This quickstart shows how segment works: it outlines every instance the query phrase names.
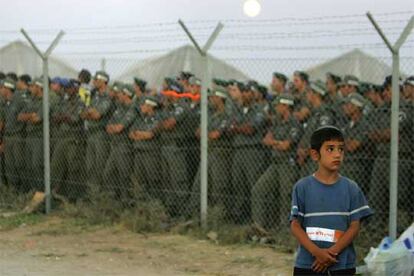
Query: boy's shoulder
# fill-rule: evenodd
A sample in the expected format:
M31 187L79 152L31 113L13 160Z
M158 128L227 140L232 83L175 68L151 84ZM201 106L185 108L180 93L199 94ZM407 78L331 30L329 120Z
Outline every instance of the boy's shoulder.
M313 175L308 175L310 176L306 176L297 181L294 186L295 189L302 189L311 183L313 178Z
M295 185L295 188L298 189L302 189L306 187L309 187L312 182L316 181L314 176L313 175L309 175L309 176L304 177L297 181ZM347 177L341 175L340 180L341 184L346 186L350 188L350 189L354 189L358 190L359 189L359 185L353 180Z

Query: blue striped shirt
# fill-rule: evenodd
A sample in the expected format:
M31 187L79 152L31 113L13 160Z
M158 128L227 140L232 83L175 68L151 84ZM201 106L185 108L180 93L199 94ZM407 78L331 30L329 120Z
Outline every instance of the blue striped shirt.
M356 183L342 175L336 183L328 185L319 181L313 176L308 176L298 181L293 188L292 197L292 204L290 220L297 219L312 241L320 248L328 248L334 245L338 239L349 227L351 222L357 220L362 220L373 214L373 212L368 205L364 195ZM335 270L353 268L356 266L356 254L352 243L341 252L337 258L339 262L328 269ZM301 268L310 269L315 259L301 244L296 259L295 266Z

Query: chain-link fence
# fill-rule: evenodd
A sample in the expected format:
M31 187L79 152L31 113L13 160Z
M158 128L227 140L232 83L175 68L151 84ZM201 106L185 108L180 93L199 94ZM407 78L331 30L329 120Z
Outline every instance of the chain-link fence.
M320 126L330 124L342 128L346 138L346 151L342 173L358 183L376 214L368 229L370 241L384 235L388 225L390 146L391 82L384 78L391 74L391 58L364 16L346 16L336 18L285 19L281 21L224 21L225 30L211 50L216 57L209 57L212 80L209 93L208 138L208 202L209 220L218 225L251 225L258 235L288 231L292 187L296 181L315 172L315 164L308 155L310 134ZM66 59L65 66L75 68L64 74L57 59L51 59L50 110L50 169L52 194L55 201L54 208L61 201L83 204L83 208L94 207L103 216L110 216L112 209L133 210L146 206L157 210L153 215L162 221L198 219L200 211L200 98L203 71L194 48L189 46L178 47L188 42L176 23L132 27L70 30L55 54ZM2 89L2 193L0 206L12 205L14 200L5 190L11 190L19 195L44 190L44 174L42 120L42 82L35 78L41 74L36 68L31 72L14 64L2 63L0 68L6 73L13 70L19 75L16 81L12 73L4 78ZM410 37L401 52L401 86L398 201L399 230L403 229L413 221L413 194L414 80L408 77L414 75L413 41ZM399 33L408 13L380 14L380 21L391 36ZM199 40L205 38L204 30L210 30L212 22L199 22L190 24ZM35 40L49 32L33 31ZM85 67L94 74L75 74ZM33 74L31 82L23 73ZM89 49L102 46L98 52Z

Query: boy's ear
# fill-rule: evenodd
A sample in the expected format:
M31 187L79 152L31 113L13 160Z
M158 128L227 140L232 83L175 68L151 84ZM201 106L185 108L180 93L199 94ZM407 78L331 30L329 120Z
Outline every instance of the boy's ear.
M313 161L318 161L320 159L320 155L318 151L314 149L310 149L310 157L311 157Z

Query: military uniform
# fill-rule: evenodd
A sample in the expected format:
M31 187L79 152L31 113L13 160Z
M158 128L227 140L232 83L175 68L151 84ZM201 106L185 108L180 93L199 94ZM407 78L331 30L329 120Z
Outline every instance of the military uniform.
M232 152L231 145L227 132L230 123L229 116L225 111L221 112L209 110L208 123L208 132L217 131L221 132L219 139L209 140L208 153L208 198L209 206L213 207L216 206L220 208L227 214L231 205L231 200L228 196L231 192L230 188L231 180L231 176L229 173L231 170L231 157ZM200 207L200 190L201 172L199 167L194 180L189 207L189 214L191 215L198 214Z
M200 161L200 142L197 138L195 134L200 124L201 120L201 107L199 101L193 101L189 103L189 107L187 121L186 123L188 127L187 133L187 151L188 149L187 158L187 165L189 172L189 178L190 180L194 179L198 169Z
M53 152L58 141L61 137L58 135L59 131L59 126L55 119L56 114L59 114L65 102L65 95L63 91L60 92L60 93L56 95L51 99L50 106L51 121L50 124L50 152L52 157L53 153Z
M30 184L30 188L39 191L44 191L44 165L43 142L43 120L42 101L43 97L33 96L29 104L23 109L21 113L35 113L40 118L40 122L35 123L27 121L26 124L25 155L26 176L29 178Z
M84 182L86 177L85 160L84 154L85 150L85 140L83 124L80 115L84 108L84 104L78 95L69 95L64 101L59 111L54 114L57 125L56 136L61 138L55 143L55 149L52 155L51 164L51 176L52 190L69 198L69 200L74 201L80 198L84 195L85 187Z
M399 223L407 228L413 219L412 215L413 209L412 205L413 199L412 177L413 173L413 145L412 138L414 137L413 126L413 116L412 109L403 102L401 102L399 116L399 141L398 190L398 203L400 211L406 212L399 212ZM390 140L382 140L377 143L377 154L372 171L369 198L370 204L376 212L378 220L383 225L387 225L389 204L389 184L390 162ZM385 103L376 113L377 117L374 122L370 122L373 126L370 133L377 131L390 131L391 125L391 103Z
M266 152L261 143L264 134L266 122L266 117L256 105L249 106L239 106L231 116L231 121L230 132L233 126L241 126L247 124L253 128L254 132L250 135L239 133L235 133L233 137L233 146L232 177L232 190L234 195L233 208L233 212L234 219L238 222L246 222L250 217L250 204L251 190L258 179L265 169L265 162Z
M97 92L94 95L88 108L95 108L101 116L99 120L86 120L88 128L87 133L86 163L89 180L89 185L94 185L97 189L102 183L102 171L105 167L110 148L110 144L108 140L108 136L105 129L106 126L111 114L112 103L107 92L106 91L101 94Z
M133 155L131 143L128 137L128 129L135 118L131 116L128 113L130 106L123 103L119 103L117 108L108 123L108 125L112 125L121 124L124 128L120 133L114 134L109 134L110 146L110 152L104 171L104 179L106 180L103 187L105 191L110 193L114 197L122 202L126 206L130 204L131 189L130 178L132 171Z
M25 102L20 100L18 95L14 94L11 100L6 100L4 107L4 119L3 140L4 148L5 170L5 174L8 184L13 186L17 189L22 191L26 190L25 184L26 182L25 175L25 143L24 139L25 135L25 124L17 120L17 118L25 106Z
M369 182L371 170L371 164L369 154L369 141L367 131L370 123L367 119L368 117L363 114L364 106L366 102L361 95L351 95L348 96L348 101L361 109L361 117L356 121L349 120L349 123L342 129L347 143L348 138L361 144L355 150L346 152L344 161L341 167L341 174L355 181L366 195L369 191Z
M310 139L313 132L320 127L328 125L335 125L336 123L335 111L330 107L326 105L322 104L320 107L313 109L312 114L308 121L304 130L304 134L301 139L298 147L308 152L310 148ZM316 169L316 165L314 161L308 156L305 159L305 163L300 165L299 171L299 178L312 174Z
M291 190L297 178L295 158L296 154L296 146L301 136L301 126L291 114L286 121L282 121L281 118L275 118L270 129L274 140L279 141L289 141L290 145L289 150L283 151L272 149L271 152L272 156L270 165L265 172L256 183L252 191L252 217L253 221L266 228L273 227L277 225L282 226L287 226L288 219L291 201Z
M161 147L159 132L159 128L161 121L160 113L156 110L154 115L150 115L142 114L136 117L130 129L130 133L136 131L148 131L154 133L154 137L150 139L133 141L134 157L134 177L136 178L137 184L134 189L135 198L146 200L153 200L157 199L162 200L166 200L163 196L164 191L161 182L162 175L160 173ZM165 196L172 196L170 193Z
M161 147L163 184L165 193L164 198L164 203L169 212L173 216L179 216L183 215L186 208L185 203L188 197L191 184L189 177L187 139L189 130L186 122L189 111L189 107L187 103L183 101L181 101L165 105L162 114L163 120L172 118L176 120L176 125L173 129L161 131L162 149Z

